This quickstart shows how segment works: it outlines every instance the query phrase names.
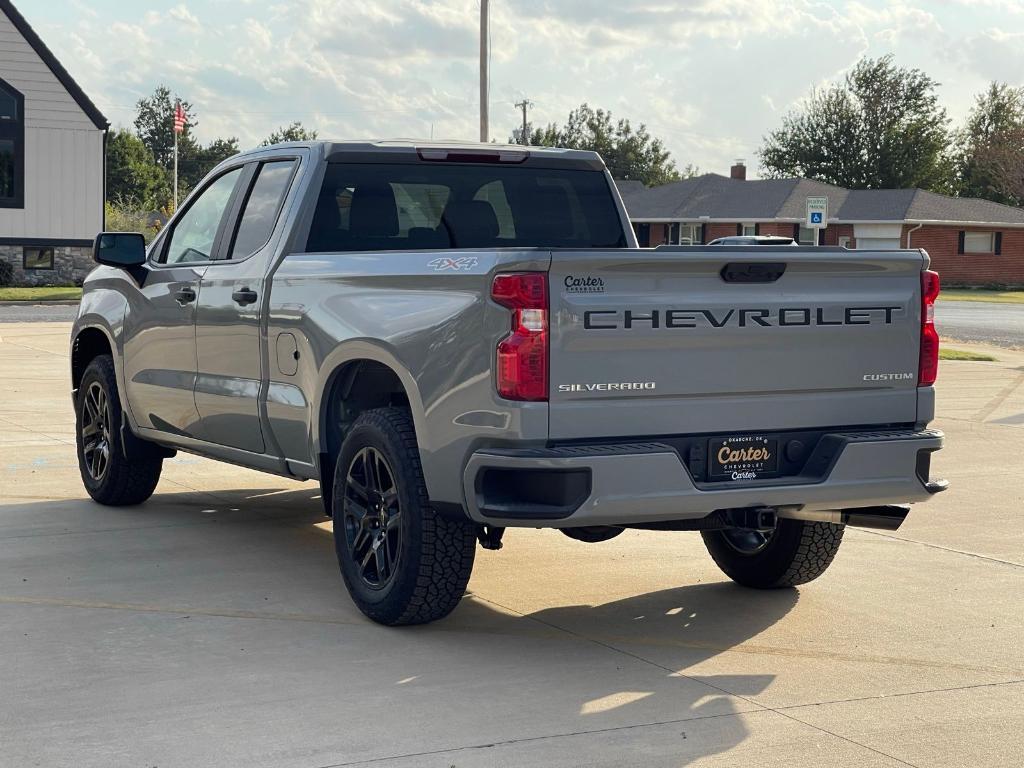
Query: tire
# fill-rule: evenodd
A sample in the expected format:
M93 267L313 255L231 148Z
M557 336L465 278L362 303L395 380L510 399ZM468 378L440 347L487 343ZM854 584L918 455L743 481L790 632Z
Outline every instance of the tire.
M828 523L783 519L778 521L775 529L759 547L753 545L758 540L750 536L747 542L737 531L714 530L701 532L705 545L718 567L735 582L751 588L766 589L792 587L812 581L824 573L832 562L842 541L845 526Z
M76 444L79 467L83 483L89 495L98 503L110 506L124 506L140 504L152 495L159 480L162 468L162 457L151 455L127 457L123 449L121 432L122 412L113 361L110 355L100 355L93 359L84 373L76 396Z
M476 544L476 528L470 523L442 517L433 510L428 501L411 414L405 409L390 407L366 411L356 419L343 443L336 463L333 487L334 538L341 574L351 597L361 611L373 621L386 625L405 625L431 622L450 614L464 595L473 567Z

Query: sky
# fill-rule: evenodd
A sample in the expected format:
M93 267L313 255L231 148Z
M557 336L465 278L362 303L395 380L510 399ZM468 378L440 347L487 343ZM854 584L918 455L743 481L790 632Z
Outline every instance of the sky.
M854 2L812 2L805 0L615 0L491 0L491 137L504 142L521 119L514 103L526 98L534 103L529 116L534 123L563 122L570 110L584 101L641 124L663 140L679 167L692 164L704 171L726 173L734 160L743 158L756 176L761 139L815 88L840 79L860 57L894 54L899 65L921 68L941 83L940 97L955 124L962 122L975 97L993 79L1024 86L1024 0L861 0ZM162 82L195 106L200 141L237 135L243 148L255 145L275 128L297 119L327 139L426 138L477 140L479 0L190 0L182 3L147 0L15 0L15 4L114 126L131 126L135 103Z

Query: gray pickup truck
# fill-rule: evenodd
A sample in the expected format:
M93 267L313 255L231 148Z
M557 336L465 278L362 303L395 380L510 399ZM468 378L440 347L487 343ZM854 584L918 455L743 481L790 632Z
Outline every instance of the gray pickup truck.
M556 528L577 540L599 543L629 529L700 531L714 560L729 577L752 588L791 587L817 578L832 562L847 524L895 529L908 513L905 503L923 501L946 486L929 478L930 455L942 446L942 434L930 429L939 343L931 314L939 283L925 252L734 246L638 248L613 182L596 153L486 145L309 142L280 145L237 155L218 166L196 189L147 250L140 234L100 233L71 340L71 365L81 477L91 498L108 505L140 504L154 492L164 459L181 450L292 478L319 480L345 584L361 611L386 625L426 622L447 615L464 595L478 545L497 550L507 526Z

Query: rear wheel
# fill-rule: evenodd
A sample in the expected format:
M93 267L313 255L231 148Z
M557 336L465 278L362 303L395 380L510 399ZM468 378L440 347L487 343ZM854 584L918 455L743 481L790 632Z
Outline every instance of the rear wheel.
M424 623L444 617L452 611L465 593L475 557L476 531L471 523L441 517L429 506L413 425L409 411L397 408L381 408L365 412L356 419L343 444L337 460L333 487L334 539L341 572L352 599L363 613L380 624L395 625Z
M781 519L773 531L764 532L742 529L715 530L701 532L705 544L714 561L725 574L738 583L748 587L765 589L791 587L812 581L823 573L833 561L842 540L845 526L828 523Z
M112 358L108 355L100 355L93 359L85 371L79 386L76 403L76 445L81 477L88 493L96 502L111 506L124 506L142 503L151 496L159 480L162 469L162 457L151 452L145 454L128 456L123 449L121 432L122 412Z

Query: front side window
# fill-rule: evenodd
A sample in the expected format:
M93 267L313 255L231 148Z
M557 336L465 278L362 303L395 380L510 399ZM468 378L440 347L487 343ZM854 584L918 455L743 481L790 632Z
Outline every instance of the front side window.
M235 186L241 174L241 168L236 168L220 176L207 187L174 224L165 252L164 263L171 264L208 261L211 257L221 222Z
M268 242L273 231L285 196L288 190L296 161L276 161L264 163L260 168L253 184L240 219L229 259L243 259L260 249Z
M0 79L0 207L21 208L24 203L24 144L23 95Z
M384 164L330 163L321 189L306 248L310 252L522 247L610 248L626 245L621 223L606 177L601 171L512 166L441 163Z

